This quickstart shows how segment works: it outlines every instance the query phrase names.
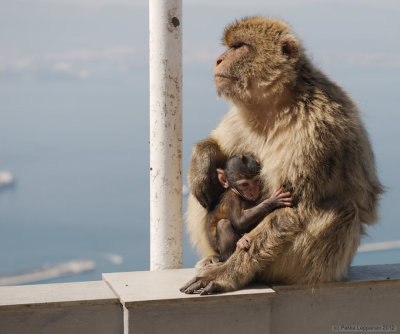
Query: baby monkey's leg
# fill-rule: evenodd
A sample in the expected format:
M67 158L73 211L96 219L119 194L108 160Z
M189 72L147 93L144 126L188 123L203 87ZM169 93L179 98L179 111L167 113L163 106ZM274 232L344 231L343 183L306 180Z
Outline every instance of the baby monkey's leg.
M226 261L232 254L235 250L236 246L236 242L238 241L240 236L235 232L231 223L229 219L220 219L217 224L217 231L218 249L220 256L221 261Z

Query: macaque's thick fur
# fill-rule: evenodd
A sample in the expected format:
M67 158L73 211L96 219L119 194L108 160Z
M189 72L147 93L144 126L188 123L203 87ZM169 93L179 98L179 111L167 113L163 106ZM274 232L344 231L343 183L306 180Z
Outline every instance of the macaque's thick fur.
M193 243L205 258L216 255L208 241L205 227L207 210L198 202L212 192L210 178L215 178L215 168L221 166L231 155L247 153L261 161L264 199L281 186L291 191L296 203L295 207L278 209L264 218L262 222L248 234L252 241L249 251L237 250L226 262L203 266L208 260L203 260L198 276L203 282L202 286L211 286L210 292L236 290L255 280L267 283L310 284L341 280L346 276L348 267L358 247L364 224L370 225L377 221L378 198L383 191L375 172L373 154L356 106L343 90L312 65L300 43L287 24L279 20L257 17L237 21L225 29L224 42L227 46L246 44L242 57L228 64L225 71L237 79L226 86L216 83L219 94L232 102L234 106L212 133L210 138L195 145L188 178L192 193L189 197L187 215L187 226ZM221 60L228 62L223 54Z

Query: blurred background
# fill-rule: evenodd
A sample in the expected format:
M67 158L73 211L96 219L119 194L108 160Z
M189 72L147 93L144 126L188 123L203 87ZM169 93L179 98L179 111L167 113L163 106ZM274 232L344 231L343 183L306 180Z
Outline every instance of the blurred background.
M144 0L0 0L0 276L24 273L79 259L89 260L89 264L81 273L41 281L52 282L99 280L102 272L149 270L149 144L148 3ZM255 15L273 16L286 20L302 40L315 64L349 92L358 103L374 149L379 177L387 191L382 197L379 224L370 228L363 240L363 251L356 255L353 265L369 264L400 263L400 226L396 208L400 201L399 111L400 55L400 2L393 0L300 1L224 0L183 0L183 167L185 180L193 144L206 137L230 108L224 100L218 100L213 85L212 70L216 57L225 50L221 42L223 28L237 18ZM183 254L183 267L191 267L198 259L185 234Z

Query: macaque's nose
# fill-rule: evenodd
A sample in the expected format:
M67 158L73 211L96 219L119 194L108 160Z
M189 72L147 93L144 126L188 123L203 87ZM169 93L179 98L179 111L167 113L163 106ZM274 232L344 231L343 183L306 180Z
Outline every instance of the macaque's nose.
M222 58L218 58L216 62L216 65L214 66L217 66L222 62Z

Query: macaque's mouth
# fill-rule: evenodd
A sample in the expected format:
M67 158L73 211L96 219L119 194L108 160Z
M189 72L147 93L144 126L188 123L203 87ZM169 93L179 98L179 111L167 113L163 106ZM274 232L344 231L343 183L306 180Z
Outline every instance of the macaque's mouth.
M225 79L232 80L236 80L236 78L231 76L220 74L216 74L214 77L214 79Z

